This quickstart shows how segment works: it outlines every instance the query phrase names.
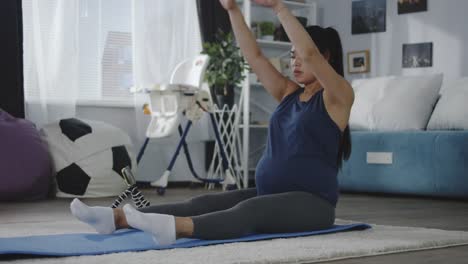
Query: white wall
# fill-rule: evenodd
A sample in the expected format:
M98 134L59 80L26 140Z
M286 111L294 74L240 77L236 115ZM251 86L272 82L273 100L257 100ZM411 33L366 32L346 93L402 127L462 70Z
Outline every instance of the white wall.
M444 85L462 76L468 76L468 53L466 49L468 42L468 36L466 12L468 8L468 0L428 0L428 11L401 15L397 15L397 0L387 0L387 13L386 32L355 35L351 35L351 10L352 0L318 0L319 8L319 24L326 27L331 26L338 30L342 39L344 54L344 64L347 60L346 52L369 49L371 54L371 71L367 74L345 74L348 80L389 75L415 75L429 73L444 72ZM421 42L433 42L433 68L402 69L402 43L419 43ZM344 71L347 72L347 66Z

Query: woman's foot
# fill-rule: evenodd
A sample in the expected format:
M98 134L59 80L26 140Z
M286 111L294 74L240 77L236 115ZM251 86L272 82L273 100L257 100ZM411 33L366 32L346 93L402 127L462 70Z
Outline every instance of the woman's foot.
M138 211L129 204L126 204L123 208L128 225L132 227L152 234L154 239L156 240L159 245L166 245L173 244L176 240L176 232L175 217L171 215L152 213L143 213Z
M116 229L115 221L114 216L113 209L108 207L102 207L98 206L92 207L88 206L80 201L79 199L75 198L70 205L71 212L77 219L90 225L100 234L109 234L113 233Z

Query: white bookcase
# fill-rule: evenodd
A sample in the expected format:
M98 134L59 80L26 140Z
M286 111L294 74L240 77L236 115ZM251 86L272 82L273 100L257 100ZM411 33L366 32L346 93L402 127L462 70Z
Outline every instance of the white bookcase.
M255 170L256 163L263 152L267 134L268 126L267 122L277 105L277 103L271 95L269 95L259 82L255 80L252 75L246 73L247 77L242 86L242 93L237 91L238 95L243 94L241 109L243 113L250 113L248 114L243 114L240 127L242 138L242 163L243 186L248 188L248 183L250 176ZM251 26L252 22L265 21L270 21L278 25L279 21L271 9L259 6L250 0L237 0L243 12L247 25ZM293 14L297 16L307 17L307 25L317 25L318 8L317 2L310 0L303 1L284 1ZM286 42L258 39L257 42L265 55L268 57L280 57L288 54L292 46L290 42Z

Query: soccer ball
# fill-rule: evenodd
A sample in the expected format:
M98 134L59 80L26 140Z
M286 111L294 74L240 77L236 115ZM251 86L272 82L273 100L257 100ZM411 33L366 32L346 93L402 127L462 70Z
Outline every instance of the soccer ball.
M99 121L81 120L74 118L60 120L59 122L46 125L41 131L49 147L49 151L54 165L56 193L56 197L99 197L118 196L128 187L123 178L122 169L129 165L134 173L136 166L136 162L133 154L130 150L132 149L132 144L128 135L120 129Z

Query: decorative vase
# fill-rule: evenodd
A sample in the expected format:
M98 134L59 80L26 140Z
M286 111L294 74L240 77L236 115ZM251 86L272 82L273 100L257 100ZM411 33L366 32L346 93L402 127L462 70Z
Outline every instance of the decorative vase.
M217 105L219 109L222 109L224 105L227 105L229 109L233 109L232 108L234 104L234 87L230 85L226 85L228 86L222 88L218 87L214 90L218 92L215 93L216 106Z
M232 108L234 104L234 96L227 96L223 94L217 94L216 97L216 104L220 110L221 109L225 106L223 105L227 105L229 109L233 109Z

